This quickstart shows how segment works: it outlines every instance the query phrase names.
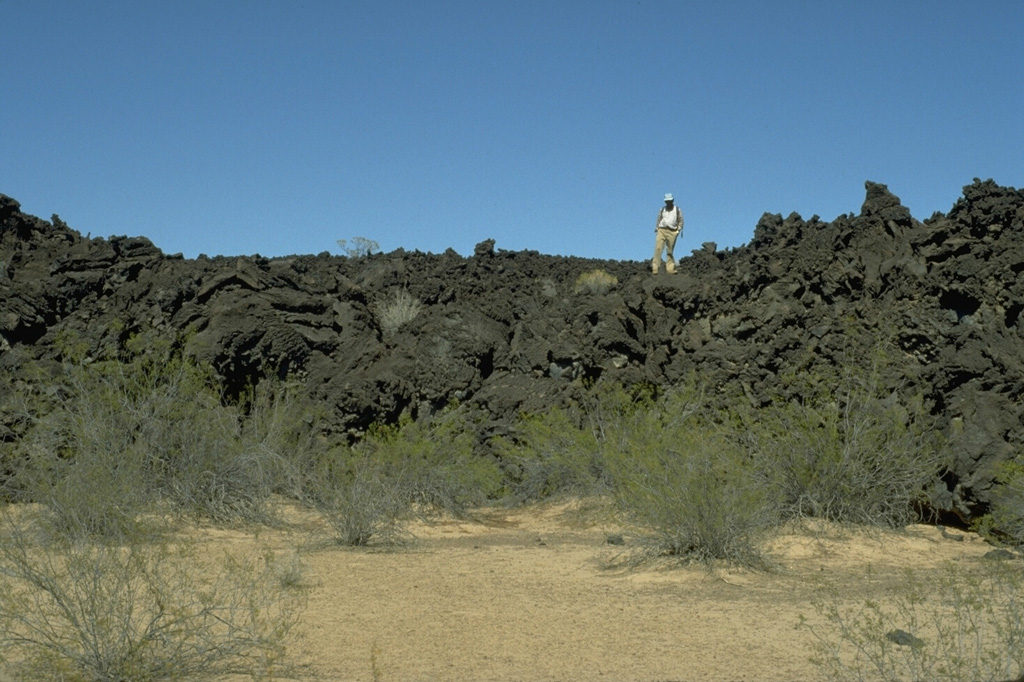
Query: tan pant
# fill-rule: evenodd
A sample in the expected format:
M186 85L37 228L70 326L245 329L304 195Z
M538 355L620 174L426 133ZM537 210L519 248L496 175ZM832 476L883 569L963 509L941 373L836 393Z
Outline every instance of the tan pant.
M654 255L652 261L652 272L658 275L662 261L661 258L661 253L664 248L666 254L665 268L667 273L672 274L675 272L675 263L673 253L675 244L679 235L679 231L663 228L657 228Z

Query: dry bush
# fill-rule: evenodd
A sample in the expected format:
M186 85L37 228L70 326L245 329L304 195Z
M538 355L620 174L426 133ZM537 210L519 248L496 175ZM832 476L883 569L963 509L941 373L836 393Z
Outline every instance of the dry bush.
M317 509L333 532L337 544L354 547L366 547L371 545L396 546L404 544L411 538L403 525L412 515L411 493L402 472L392 470L371 458L358 456L350 453L341 456L337 462L323 461L307 480L305 502Z
M375 305L374 310L379 326L384 333L392 334L416 318L422 310L422 303L414 297L405 289L397 289L389 297Z
M899 587L883 598L852 604L840 601L834 588L825 585L814 606L823 624L811 626L805 617L800 625L814 636L814 661L828 679L844 682L902 682L906 680L931 680L937 682L997 682L1001 680L1019 680L1024 674L1024 603L1024 571L1019 562L992 562L989 566L967 568L948 566L942 576L925 580L909 571Z
M0 658L20 680L64 680L68 682L145 682L162 680L207 679L232 673L264 679L285 667L285 645L301 609L305 593L285 586L270 556L209 560L198 555L187 545L159 545L131 542L127 545L95 544L77 539L40 544L30 529L8 518L0 544Z
M580 293L585 292L593 294L602 294L606 293L619 283L617 277L601 269L596 269L588 272L581 273L577 278L574 285L574 293Z

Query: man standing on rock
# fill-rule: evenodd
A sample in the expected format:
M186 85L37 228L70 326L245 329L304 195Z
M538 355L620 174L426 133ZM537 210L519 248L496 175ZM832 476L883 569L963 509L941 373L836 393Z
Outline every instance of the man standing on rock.
M683 216L679 207L674 205L674 200L672 194L666 194L664 198L665 204L659 211L656 227L656 236L654 256L652 262L652 270L654 274L658 274L662 263L661 253L664 248L666 252L665 268L668 274L675 274L675 264L673 253L676 241L683 229Z

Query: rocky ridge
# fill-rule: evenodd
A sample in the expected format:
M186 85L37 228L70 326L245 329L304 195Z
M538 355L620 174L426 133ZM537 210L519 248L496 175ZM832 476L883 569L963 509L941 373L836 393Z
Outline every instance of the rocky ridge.
M331 409L333 429L356 436L372 422L429 414L454 401L480 408L489 416L480 438L505 428L519 410L537 411L566 400L586 380L672 385L697 372L715 386L740 389L755 406L793 390L783 377L821 363L836 366L867 361L878 342L890 342L899 352L891 385L923 392L941 428L958 433L956 469L948 475L945 507L966 519L986 509L995 464L1019 454L1024 437L1021 402L1024 391L1024 192L975 179L949 211L919 222L884 185L868 182L861 212L832 220L764 214L747 246L722 251L710 242L680 261L678 274L652 276L643 262L593 260L496 249L492 239L480 243L472 257L402 251L362 256L227 257L188 259L164 253L144 237L85 238L54 215L49 222L23 213L14 198L0 197L0 391L19 391L27 363L59 360L61 338L73 333L95 358L116 355L132 334L156 334L182 344L186 352L214 367L230 392L270 374L291 377ZM411 294L409 319L399 326L382 323L382 311L400 291ZM615 285L589 285L579 277L598 269L618 279ZM0 422L0 440L17 438L17 427Z

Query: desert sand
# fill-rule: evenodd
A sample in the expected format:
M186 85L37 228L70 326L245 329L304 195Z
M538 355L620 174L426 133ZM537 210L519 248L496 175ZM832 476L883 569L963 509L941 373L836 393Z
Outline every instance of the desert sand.
M951 562L967 568L993 548L976 534L958 531L956 537L933 526L915 525L897 532L807 524L777 537L766 547L775 564L771 570L651 564L636 567L622 561L632 546L608 544L609 535L623 532L609 523L586 521L571 503L479 512L471 520L447 519L414 525L415 543L398 550L350 549L317 539L306 524L260 533L258 538L241 531L205 530L210 549L253 543L272 547L281 559L300 561L310 600L289 655L297 667L286 678L300 680L454 681L717 681L820 680L824 675L810 662L812 635L797 626L802 615L812 622L820 619L811 603L823 581L831 581L852 604L883 595L904 579L908 567L924 578Z

